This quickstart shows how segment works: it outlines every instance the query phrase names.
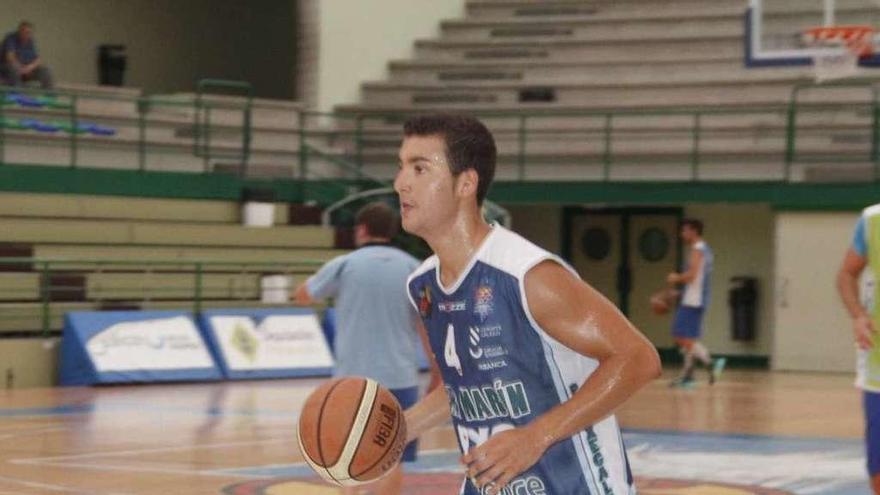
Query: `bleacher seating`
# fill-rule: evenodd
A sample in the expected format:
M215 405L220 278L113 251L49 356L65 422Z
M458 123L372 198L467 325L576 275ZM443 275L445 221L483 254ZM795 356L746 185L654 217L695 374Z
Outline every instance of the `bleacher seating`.
M362 84L362 103L339 106L338 111L374 115L363 120L364 136L360 142L348 141L350 151L361 145L367 172L387 176L393 175L400 120L387 117L398 112L458 110L482 114L499 141L500 179L520 179L523 152L527 166L524 179L603 180L610 160L615 163L609 178L623 180L689 180L697 152L701 179L784 179L790 98L795 85L812 83L812 68L804 66L751 69L744 67L744 2L733 0L714 1L680 0L623 0L611 2L584 0L557 0L539 3L507 0L470 0L466 18L441 22L440 38L416 41L414 59L390 61L388 80ZM806 89L797 98L801 104L847 103L862 106L802 112L798 117L797 156L809 160L828 156L862 165L870 173L871 94L865 87ZM773 4L778 9L767 22L786 23L819 11L819 3L795 2ZM870 5L852 2L838 12L838 23L857 21ZM811 165L793 168L792 180L810 177ZM861 76L880 80L880 71L863 70ZM524 126L515 114L524 113L531 115ZM520 140L525 126L527 138L524 146Z
M262 275L275 273L290 275L294 284L303 281L320 263L345 252L334 248L334 229L317 226L287 226L287 208L276 206L276 226L265 228L240 226L238 203L227 201L158 199L12 193L0 193L0 257L5 259L0 265L0 332L41 331L43 303L48 303L51 330L60 329L64 312L76 309L116 308L167 309L193 309L198 282L202 307L252 307L260 305ZM30 259L49 260L48 271L43 263L31 263Z

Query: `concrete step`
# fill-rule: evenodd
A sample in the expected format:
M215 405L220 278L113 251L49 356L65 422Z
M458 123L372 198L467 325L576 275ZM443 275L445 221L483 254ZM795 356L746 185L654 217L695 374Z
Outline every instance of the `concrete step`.
M793 85L809 81L805 79L783 79L772 81L723 80L692 83L614 84L555 84L544 87L502 83L436 86L436 87L387 83L365 84L362 91L364 104L359 108L393 111L460 109L470 111L519 109L523 111L566 108L593 109L655 108L688 106L781 104L787 102L791 95ZM802 95L803 102L867 102L865 91L844 87L828 87L823 91Z
M489 20L477 19L449 20L441 23L442 39L465 41L511 40L520 41L535 39L549 40L556 39L585 40L583 41L627 39L634 37L655 37L659 39L686 34L696 37L707 34L735 36L742 35L743 25L741 13L731 11L724 15L693 13L686 16L660 16L637 18L630 16L587 16L538 19Z
M636 36L662 38L674 35L687 35L699 37L709 33L735 35L743 35L743 7L728 6L724 11L713 9L707 12L702 9L680 12L659 9L649 14L617 13L611 11L595 15L547 17L536 19L489 19L477 18L442 21L441 28L443 38L453 40L480 40L575 39L587 40L604 39L618 39ZM817 5L807 5L786 10L774 9L765 12L761 22L768 32L783 31L793 26L804 26L813 24L823 11ZM859 8L838 10L836 21L842 24L864 22L879 10L876 5L866 5Z
M599 12L604 15L619 15L623 14L635 17L650 17L656 15L686 15L697 12L705 14L716 12L724 12L730 9L739 9L740 13L744 13L749 4L740 0L714 0L710 1L700 0L614 0L603 2L600 7ZM822 12L822 2L798 0L773 0L765 11L772 13ZM836 7L837 11L849 11L873 7L872 0L836 0Z
M579 139L537 140L527 142L524 152L528 163L547 161L558 163L604 160L609 156L615 161L641 157L661 159L665 156L694 156L695 150L697 156L750 155L783 155L787 148L786 132L780 129L773 132L753 133L749 134L706 132L701 133L696 143L691 132L663 132L641 133L637 140L615 135L607 144L603 135L586 135ZM871 128L829 131L801 131L795 145L795 152L801 156L814 155L827 156L831 154L838 157L853 156L869 157L871 150ZM396 161L397 147L364 150L363 155L366 164L392 163ZM519 162L519 142L502 139L497 141L500 162ZM606 155L606 147L611 154Z
M389 82L411 85L417 84L435 86L445 84L472 83L519 82L538 85L557 82L630 83L668 82L672 81L687 82L725 78L754 81L784 78L802 78L813 77L812 67L785 67L772 70L748 70L743 67L742 59L735 57L721 59L708 59L704 61L668 61L633 64L598 62L591 63L529 62L508 66L502 63L478 64L439 63L417 64L395 63L391 65Z
M691 156L686 155L663 157L634 157L613 162L610 167L599 161L587 161L563 163L551 158L542 163L532 161L524 171L514 162L501 162L496 170L496 181L630 181L688 181L696 179L707 181L777 181L786 179L786 166L782 157L778 153L771 156L756 155L702 156L699 166L694 167ZM806 171L816 165L806 163L796 163L790 166L789 180L802 181ZM396 165L382 165L365 166L365 171L377 175L391 177L396 173ZM547 189L548 198L553 195L552 189ZM871 167L869 163L862 163L861 167Z
M590 15L600 11L602 2L595 0L574 0L570 1L546 0L539 3L532 1L504 1L482 0L471 0L466 3L467 16L473 18L521 18L538 19L550 16Z
M732 35L711 33L700 37L685 36L657 38L641 37L611 40L557 40L537 39L524 42L510 40L481 42L446 40L419 40L415 42L415 59L438 61L456 61L491 62L514 61L594 62L609 61L637 61L649 58L674 58L682 61L712 57L743 58L742 34Z

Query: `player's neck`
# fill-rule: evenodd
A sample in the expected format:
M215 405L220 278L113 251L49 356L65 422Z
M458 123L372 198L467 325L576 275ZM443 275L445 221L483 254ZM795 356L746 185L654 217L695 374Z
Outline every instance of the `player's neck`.
M439 260L441 282L447 287L452 284L458 279L491 231L491 227L484 221L480 214L459 217L446 228L439 230L442 234L427 241Z

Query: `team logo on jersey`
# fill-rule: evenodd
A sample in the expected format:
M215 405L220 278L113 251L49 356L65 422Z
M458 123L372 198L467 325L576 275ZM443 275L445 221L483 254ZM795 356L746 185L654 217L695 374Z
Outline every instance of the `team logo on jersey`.
M429 286L423 286L420 291L420 297L418 305L419 312L422 318L426 319L430 318L432 311L431 291Z
M480 346L480 332L479 328L475 327L470 327L469 330L469 352L470 356L474 359L480 359L483 355L483 350Z
M480 317L481 321L484 321L492 312L494 308L493 298L494 299L492 288L486 285L481 285L476 290L475 294L474 313Z
M439 311L446 313L458 312L466 310L466 301L462 300L463 301L446 301L438 303L438 307Z

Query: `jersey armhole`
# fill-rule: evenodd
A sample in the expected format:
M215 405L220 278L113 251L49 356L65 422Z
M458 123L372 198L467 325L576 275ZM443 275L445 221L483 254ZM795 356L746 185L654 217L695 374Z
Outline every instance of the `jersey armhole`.
M406 283L406 288L405 286L407 298L414 310L418 311L419 310L418 306L412 296L411 289L410 285L412 280L408 280Z

